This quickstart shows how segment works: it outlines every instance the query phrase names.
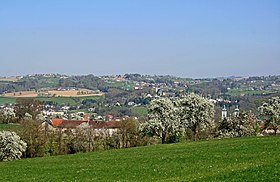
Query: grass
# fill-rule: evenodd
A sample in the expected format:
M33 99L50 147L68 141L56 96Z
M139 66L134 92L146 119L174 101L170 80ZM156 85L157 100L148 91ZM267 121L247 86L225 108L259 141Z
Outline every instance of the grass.
M55 102L60 105L66 104L75 105L77 102L75 100L74 101L72 97L36 97L35 99L42 101L50 101Z
M105 82L108 87L117 88L126 89L130 90L133 89L134 86L136 86L136 84L130 81L119 81L121 82L111 80L106 82Z
M250 90L246 89L248 90L244 89L232 89L230 90L226 93L232 96L236 96L251 95L264 95L274 93L274 91L268 90Z
M132 110L132 112L137 114L141 116L144 116L148 114L148 110L147 107L141 106L136 106L138 107L133 107Z
M0 96L0 104L6 104L15 103L16 98L12 97L6 97Z
M89 153L51 157L28 159L24 159L19 161L5 162L0 163L0 181L280 181L280 155L279 151L280 141L280 137L253 137L251 138L241 138L194 142L151 146L126 149L104 151Z
M13 131L17 131L20 127L21 129L21 125L17 124L6 124L0 123L0 131L4 130Z
M87 100L85 99L98 100L104 98L104 96L81 96L83 97L79 97L80 101Z

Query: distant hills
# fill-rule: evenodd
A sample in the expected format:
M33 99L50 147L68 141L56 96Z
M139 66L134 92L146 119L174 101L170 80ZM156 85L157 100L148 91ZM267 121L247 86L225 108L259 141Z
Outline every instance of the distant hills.
M247 77L233 76L217 78L208 78L200 79L184 78L167 75L166 76L152 75L130 74L110 76L80 75L74 75L76 76L57 74L37 74L31 75L12 77L0 77L0 103L5 103L14 102L13 93L31 93L40 94L41 100L50 100L53 102L60 100L58 105L79 105L83 107L89 108L93 107L98 108L100 112L113 112L114 108L118 105L123 107L123 109L118 108L119 113L127 114L131 113L128 108L136 106L145 106L149 104L150 100L157 96L179 96L193 92L211 100L215 103L218 108L224 105L230 110L235 108L238 104L241 110L257 112L257 107L264 101L271 97L280 95L280 75L270 76L257 76ZM75 91L77 98L63 99L57 99L64 96L59 93L63 90L86 90L87 93ZM90 97L85 101L78 98L88 94L97 94L102 93L103 97L97 101ZM46 93L56 93L54 94L46 95ZM51 97L57 97L56 99Z

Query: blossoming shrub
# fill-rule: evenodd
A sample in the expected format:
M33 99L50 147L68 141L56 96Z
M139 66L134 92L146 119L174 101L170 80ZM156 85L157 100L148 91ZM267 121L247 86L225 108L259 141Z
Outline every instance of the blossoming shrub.
M0 161L7 161L16 160L20 159L24 151L26 150L27 144L23 141L20 138L15 132L5 131L0 131Z

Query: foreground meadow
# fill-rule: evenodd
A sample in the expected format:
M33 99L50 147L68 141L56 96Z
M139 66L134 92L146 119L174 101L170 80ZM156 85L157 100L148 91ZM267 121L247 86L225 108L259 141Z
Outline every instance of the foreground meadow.
M241 138L216 140L151 146L134 148L113 150L79 154L50 157L27 159L9 162L0 162L0 168L1 172L0 181L280 181L280 137L250 137L248 138Z

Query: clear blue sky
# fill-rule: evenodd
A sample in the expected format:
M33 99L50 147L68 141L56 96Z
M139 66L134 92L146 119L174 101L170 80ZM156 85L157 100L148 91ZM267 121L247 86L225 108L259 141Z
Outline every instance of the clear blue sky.
M274 0L71 0L0 0L0 76L19 75L39 73L85 74L110 75L130 73L170 75L195 78L206 77L213 77L237 75L244 76L280 74L280 0Z

